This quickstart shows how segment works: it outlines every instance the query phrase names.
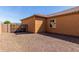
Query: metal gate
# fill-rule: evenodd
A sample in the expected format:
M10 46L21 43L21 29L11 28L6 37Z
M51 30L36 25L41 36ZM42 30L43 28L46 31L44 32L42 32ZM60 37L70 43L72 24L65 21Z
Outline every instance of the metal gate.
M21 32L28 32L28 25L26 24L22 24L21 27Z
M15 28L17 28L15 32L28 32L28 25L26 24L19 24L21 25L17 25L19 26Z

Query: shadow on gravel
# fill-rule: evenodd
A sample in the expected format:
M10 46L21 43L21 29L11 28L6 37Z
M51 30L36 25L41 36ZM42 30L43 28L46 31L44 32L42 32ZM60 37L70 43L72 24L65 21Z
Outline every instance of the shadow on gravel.
M74 43L79 44L79 37L70 36L58 34L46 33L39 33L39 34L52 37L55 38L56 38L70 42Z
M15 32L16 35L27 34L32 34L34 33L28 32Z

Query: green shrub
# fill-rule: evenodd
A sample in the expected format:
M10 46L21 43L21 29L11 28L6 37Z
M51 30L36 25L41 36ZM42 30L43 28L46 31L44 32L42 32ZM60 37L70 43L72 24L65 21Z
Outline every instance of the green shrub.
M8 21L4 21L4 24L11 24L11 22L7 20Z

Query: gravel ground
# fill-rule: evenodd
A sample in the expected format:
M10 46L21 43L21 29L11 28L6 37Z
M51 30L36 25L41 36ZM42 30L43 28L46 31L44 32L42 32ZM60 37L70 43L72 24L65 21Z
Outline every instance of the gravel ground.
M0 51L3 52L1 51L5 52L9 52L7 51L15 52L13 51L17 52L21 51L19 52L26 52L24 51L29 52L75 52L79 51L79 47L78 40L79 38L68 37L66 36L61 36L52 34L52 36L45 35L39 34L30 34L32 33L25 34L21 34L7 33L2 33L4 34L0 34ZM73 41L76 40L77 40L77 42Z

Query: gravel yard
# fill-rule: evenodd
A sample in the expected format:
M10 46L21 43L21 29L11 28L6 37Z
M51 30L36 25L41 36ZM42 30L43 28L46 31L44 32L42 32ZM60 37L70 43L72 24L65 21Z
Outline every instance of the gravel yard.
M65 51L66 52L71 51L69 52L79 51L79 43L78 45L79 39L78 41L79 38L68 37L66 36L61 36L52 34L52 36L45 35L39 34L34 34L30 33L26 34L21 34L7 33L2 33L4 34L0 34L0 51L5 51L3 52L7 51L11 51L11 52L15 51L19 52L17 51L25 52L23 51L30 52L48 52L48 51L52 52L50 51L55 52L64 52ZM75 40L77 41L74 41Z

